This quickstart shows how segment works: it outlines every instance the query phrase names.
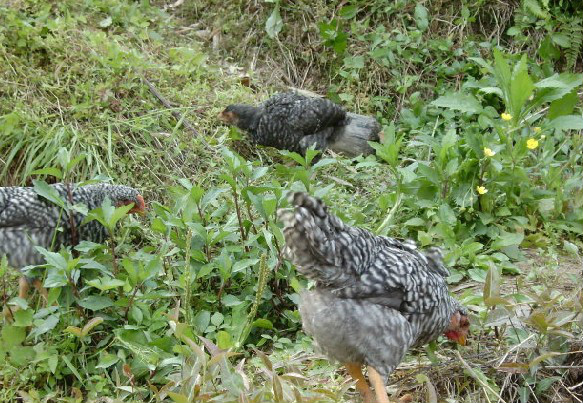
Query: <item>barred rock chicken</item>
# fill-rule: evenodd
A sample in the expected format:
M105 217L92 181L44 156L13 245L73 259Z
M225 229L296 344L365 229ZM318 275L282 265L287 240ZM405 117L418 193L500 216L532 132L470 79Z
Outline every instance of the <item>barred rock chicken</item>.
M292 92L278 93L257 107L240 104L229 105L224 111L219 114L219 119L228 124L236 126L241 129L249 132L254 142L258 144L297 152L304 155L307 148L315 144L315 148L319 150L325 150L337 127L342 125L346 117L346 113L343 108L326 99L308 97Z
M95 220L81 226L85 216L77 212L69 214L48 200L38 195L33 187L0 187L0 258L6 254L9 265L18 269L30 265L39 265L44 263L44 258L34 247L40 246L46 249L57 249L63 246L73 246L77 241L86 240L96 242L103 242L107 236L106 229ZM58 192L62 200L69 201L75 204L83 203L90 210L100 206L107 196L115 206L135 204L130 213L143 212L145 208L144 200L137 190L127 186L103 184L80 186L58 183L50 186ZM19 284L19 297L26 298L28 292L30 279L22 277ZM40 281L35 279L33 284L46 299L46 290L42 289ZM64 231L57 231L60 226Z
M356 386L367 402L389 402L384 385L388 376L398 365L410 347L423 345L443 334L463 345L469 330L469 322L466 309L448 293L445 276L449 273L442 263L440 251L436 247L424 253L417 250L414 242L401 242L393 238L377 236L366 230L346 225L337 217L329 213L323 202L304 193L294 193L289 197L293 208L279 210L278 215L284 226L285 246L284 255L295 264L301 273L317 282L315 288L302 294L299 308L305 331L313 337L321 351L331 359L343 363L356 382ZM361 371L361 364L368 366L369 379L375 390L374 396Z

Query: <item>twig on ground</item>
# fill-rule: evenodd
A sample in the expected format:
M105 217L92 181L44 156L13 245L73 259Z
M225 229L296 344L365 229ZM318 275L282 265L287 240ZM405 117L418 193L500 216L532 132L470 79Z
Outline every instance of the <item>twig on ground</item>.
M506 403L504 399L486 383L484 383L471 367L463 358L457 349L455 352L458 358L464 367L481 386L485 389L486 389L493 394L499 399L498 401L502 403ZM487 395L486 393L486 398L488 398Z
M204 139L191 123L187 120L185 116L175 109L170 103L158 90L146 77L142 77L142 81L147 85L151 93L170 111L177 121L182 122L183 126L189 130L196 137L197 137L204 146L210 149L212 149L208 143Z

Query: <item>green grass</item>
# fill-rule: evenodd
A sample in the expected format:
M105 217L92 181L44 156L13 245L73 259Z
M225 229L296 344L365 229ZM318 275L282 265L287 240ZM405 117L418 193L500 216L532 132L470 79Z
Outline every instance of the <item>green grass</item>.
M313 351L311 340L302 333L296 305L299 291L308 285L291 264L277 258L284 240L275 220L275 208L285 205L286 190L307 190L323 198L344 221L386 234L444 247L451 270L451 289L472 312L472 344L455 350L442 340L409 355L389 381L391 393L412 393L421 402L435 390L441 401L555 401L561 397L583 399L578 389L582 345L580 255L583 244L583 181L580 74L551 76L569 66L581 71L574 46L549 33L562 30L566 20L535 17L513 21L533 4L463 3L462 8L432 3L354 1L339 10L322 2L243 3L189 2L163 11L164 4L99 0L49 2L22 0L0 7L0 184L24 185L32 176L47 180L45 168L57 168L72 182L103 175L141 189L151 209L145 218L126 217L105 246L81 246L81 262L63 250L67 269L48 264L44 276L65 281L50 288L54 304L46 308L35 295L28 304L15 298L17 274L11 268L0 267L2 301L21 306L14 323L3 322L0 334L0 402L149 401L359 401L348 376ZM386 143L376 146L376 155L352 160L327 154L315 165L295 155L253 146L241 132L219 125L215 115L231 102L257 103L288 85L320 91L357 112L375 115L384 126ZM275 40L265 34L265 22L278 8L283 26ZM159 103L143 80L147 78L171 103L171 110ZM196 135L173 116L172 109L181 113L195 127ZM513 24L529 35L513 37L504 34ZM553 4L542 11L554 16L569 15ZM77 296L67 281L82 273ZM536 53L547 34L552 46ZM513 55L494 55L499 39L503 50ZM535 150L527 148L529 138L540 142ZM242 84L241 76L250 76L250 88ZM484 186L489 192L479 196L476 186ZM502 112L512 113L509 122L500 118Z

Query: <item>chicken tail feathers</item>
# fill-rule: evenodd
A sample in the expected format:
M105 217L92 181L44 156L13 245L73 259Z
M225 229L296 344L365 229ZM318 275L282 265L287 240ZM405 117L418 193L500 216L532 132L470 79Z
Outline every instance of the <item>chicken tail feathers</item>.
M289 209L279 209L278 218L283 224L283 231L286 245L284 251L284 256L292 261L302 272L311 277L320 277L313 271L325 270L325 267L337 266L339 258L337 240L337 235L344 228L344 224L336 217L327 212L327 208L322 201L302 192L298 192L289 194L289 201L293 207Z
M443 262L443 254L440 248L436 247L430 247L423 251L424 254L427 259L428 265L430 269L444 277L448 277L450 274L449 270L445 266Z

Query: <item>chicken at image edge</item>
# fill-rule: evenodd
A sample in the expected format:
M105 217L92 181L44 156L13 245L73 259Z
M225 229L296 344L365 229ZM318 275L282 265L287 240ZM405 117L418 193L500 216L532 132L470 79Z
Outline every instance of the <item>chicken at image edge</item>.
M387 379L401 361L409 348L426 344L442 334L464 346L470 325L466 308L449 294L445 278L449 273L443 265L440 250L433 247L424 252L418 251L413 241L402 242L389 237L377 236L366 230L346 225L337 217L329 213L322 201L303 193L295 193L290 195L291 209L279 209L278 216L284 227L285 246L284 255L296 265L299 272L316 282L315 288L301 293L299 309L304 329L315 341L319 350L332 360L342 363L347 369L350 376L356 380L356 386L366 402L389 403L385 387ZM374 395L362 372L362 364L368 367L369 380L375 390Z
M107 231L96 219L81 226L85 215L78 212L72 214L72 225L69 215L56 205L36 193L33 187L0 187L0 258L6 255L9 266L18 269L32 265L40 265L45 263L44 258L35 248L35 246L57 250L63 246L74 246L73 237L78 242L83 240L101 243L107 238ZM83 203L90 210L100 206L107 196L115 207L134 204L129 213L143 213L145 209L145 201L136 189L121 185L99 184L83 186L70 185L71 196L67 185L61 183L50 185L56 191L62 200L71 200L73 204ZM39 279L32 279L24 276L20 279L18 297L27 298L30 282L46 298L47 294ZM58 231L58 226L64 230Z

